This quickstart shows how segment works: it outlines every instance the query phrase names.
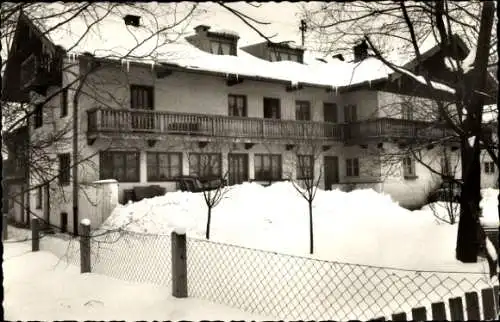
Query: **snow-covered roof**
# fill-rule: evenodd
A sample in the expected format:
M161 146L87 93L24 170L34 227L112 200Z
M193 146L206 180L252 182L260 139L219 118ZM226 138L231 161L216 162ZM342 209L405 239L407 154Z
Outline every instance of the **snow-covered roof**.
M122 18L127 14L134 14L130 7L122 7L118 6L113 9L111 14L107 15L106 10L96 11L97 18L102 21L89 27L93 20L89 22L84 17L73 19L47 33L47 37L55 44L63 47L71 54L81 54L88 52L97 57L135 61L154 64L166 64L175 65L188 70L233 74L243 77L256 77L310 85L325 86L334 88L348 86L386 78L394 72L382 62L375 58L368 58L359 62L346 62L336 59L329 59L326 64L307 55L304 64L288 61L272 62L258 58L242 50L238 50L238 56L222 55L216 55L205 52L190 44L184 39L171 31L163 32L157 32L162 26L158 26L156 17L141 12L137 13L141 18L141 27L126 26ZM66 15L54 17L37 24L36 17L31 17L41 30L49 30L74 13L70 12ZM156 3L149 3L147 5L161 6Z

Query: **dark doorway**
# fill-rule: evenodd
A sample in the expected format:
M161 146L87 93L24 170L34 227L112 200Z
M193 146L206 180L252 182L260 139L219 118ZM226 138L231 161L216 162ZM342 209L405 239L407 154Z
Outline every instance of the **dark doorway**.
M239 184L248 181L248 154L228 154L229 172L229 185Z
M339 182L339 164L338 157L336 156L325 156L324 159L325 186L325 190L331 190L331 186L334 184L338 184Z

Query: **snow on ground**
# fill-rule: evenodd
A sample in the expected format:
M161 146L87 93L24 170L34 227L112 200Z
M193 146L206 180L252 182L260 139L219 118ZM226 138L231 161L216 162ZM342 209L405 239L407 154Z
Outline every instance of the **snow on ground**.
M171 288L145 284L131 283L92 273L80 274L78 266L58 264L58 258L49 252L31 252L29 242L5 242L4 247L3 263L4 287L4 299L3 304L5 320L82 320L199 320L203 319L232 320L269 320L269 318L243 312L239 310L193 298L179 299L171 297Z
M438 222L430 209L410 211L399 206L387 195L379 194L370 189L348 192L319 190L313 206L315 251L313 257L328 260L369 265L396 267L419 270L484 271L484 263L464 264L455 260L454 255L457 227ZM213 211L211 227L211 240L225 243L295 255L308 256L309 244L309 224L307 203L289 182L280 182L267 187L254 183L245 183L231 187L225 198ZM204 238L206 223L206 207L201 193L174 192L125 206L118 206L102 227L106 229L124 227L128 230L140 232L169 234L175 227L184 227L189 237Z

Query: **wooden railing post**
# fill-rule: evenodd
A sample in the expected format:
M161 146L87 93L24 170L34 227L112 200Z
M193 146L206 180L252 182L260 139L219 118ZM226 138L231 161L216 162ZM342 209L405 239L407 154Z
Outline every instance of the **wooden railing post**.
M499 304L498 303L498 296L496 301L495 299L494 290L493 288L492 288L488 288L486 289L482 289L481 292L482 301L483 307L483 311L484 315L483 320L493 320L496 318L495 313L498 309L499 308L494 306Z
M172 296L179 298L184 298L188 296L187 281L187 261L186 240L186 236L185 231L178 229L172 232L171 237L171 250L172 272Z
M31 221L32 241L32 252L34 252L39 251L40 237L40 222L39 218L35 217L32 217Z
M80 224L80 233L81 231L80 240L80 263L81 273L87 273L91 272L91 259L90 255L91 251L90 238L90 220L86 219L83 219Z

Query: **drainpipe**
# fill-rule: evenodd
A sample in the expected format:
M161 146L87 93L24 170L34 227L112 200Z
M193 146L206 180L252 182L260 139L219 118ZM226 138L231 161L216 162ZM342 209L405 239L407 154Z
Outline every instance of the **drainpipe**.
M78 94L79 90L77 89L74 94L73 101L73 111L72 120L73 124L72 157L73 161L72 174L72 193L73 215L73 231L74 235L78 235L79 219L79 197L78 174Z
M31 143L31 130L30 132L31 126L30 117L27 117L26 123L27 129L27 139L25 155L25 163L26 161L25 168L25 185L27 189L27 204L25 217L29 226L31 223L31 206L30 208L31 203L30 198L31 192L30 188L31 188L30 176L31 158L31 147L30 149ZM23 110L24 108L24 103L20 103Z

